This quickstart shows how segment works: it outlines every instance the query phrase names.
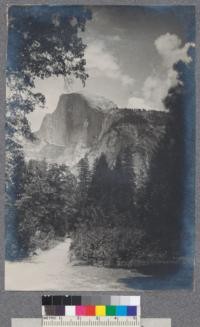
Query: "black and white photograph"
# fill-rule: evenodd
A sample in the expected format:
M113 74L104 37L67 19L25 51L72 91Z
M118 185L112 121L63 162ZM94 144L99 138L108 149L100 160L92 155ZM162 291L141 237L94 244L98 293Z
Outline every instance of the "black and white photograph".
M6 81L6 133L5 254L5 289L25 291L35 290L116 291L193 289L195 215L195 6L108 6L14 5L9 7L7 19L8 30ZM169 322L158 324L144 324L144 327L170 327Z

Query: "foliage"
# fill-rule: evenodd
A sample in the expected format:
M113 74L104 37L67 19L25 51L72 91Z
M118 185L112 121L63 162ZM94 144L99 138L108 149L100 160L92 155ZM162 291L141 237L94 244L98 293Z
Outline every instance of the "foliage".
M111 267L130 267L134 265L134 261L142 255L142 245L144 237L144 232L141 226L137 227L137 217L135 212L134 193L134 176L131 150L128 146L119 156L113 169L108 166L106 156L103 154L96 160L91 175L91 180L87 193L86 189L84 195L85 200L78 213L77 223L72 234L72 241L71 249L79 259L85 260L87 263Z
M160 113L136 111L134 118L141 129L145 120L148 120L148 127L152 128L152 122L156 120L156 126L165 122L165 127L157 147L153 149L153 154L148 171L147 177L140 189L136 188L135 178L132 161L134 154L134 149L129 146L119 153L113 168L109 167L104 154L97 159L93 168L91 182L88 192L88 199L83 207L79 212L81 216L78 224L72 236L73 238L72 249L78 258L82 259L91 264L115 267L133 268L142 265L161 264L178 260L185 256L191 255L193 247L193 239L194 195L193 191L194 185L194 116L191 110L195 109L194 98L194 80L188 79L190 68L179 63L176 68L183 83L170 90L168 95L164 102L169 111L165 116ZM130 122L130 110L123 109L124 116L120 118L121 112L113 124L113 128L117 129L120 124Z
M24 191L24 184L25 180L26 168L23 153L17 149L15 149L16 159L12 164L13 164L12 170L13 172L12 176L12 180L6 183L6 187L5 210L5 214L6 219L5 223L6 227L6 240L5 245L6 251L6 258L11 259L11 260L23 255L23 250L21 249L19 244L20 242L17 231L18 222L16 218L17 214L16 206L16 201L19 200L21 195Z
M135 263L142 255L143 232L137 228L131 229L128 227L123 227L119 228L119 226L112 227L110 226L92 226L89 228L82 224L76 231L73 236L73 242L71 248L74 252L77 258L81 259L85 261L90 264L97 265L102 265L108 267L118 267L129 268L133 267Z
M70 7L67 9L61 6L13 6L9 8L8 18L8 38L7 61L7 99L6 122L6 135L7 139L6 146L6 151L8 152L7 163L12 167L11 159L12 153L12 143L19 148L20 141L19 140L20 135L24 136L28 138L33 138L27 118L27 114L35 110L35 108L43 107L45 103L45 99L43 94L35 92L34 88L36 79L44 79L53 76L62 76L67 79L72 78L79 78L84 85L88 76L85 71L85 66L84 51L86 46L77 32L84 31L86 21L91 18L90 11L82 7ZM9 176L11 172L7 168Z
M86 199L89 186L91 179L90 171L89 166L88 158L87 157L81 159L78 164L79 170L78 185L77 196L79 196L79 201L80 199L81 203L80 205L84 205Z
M29 185L25 185L26 190L18 192L16 184L18 179L18 185L23 185L24 181L22 175L18 169L18 163L24 161L21 142L23 137L33 140L34 136L31 131L27 116L37 108L43 108L45 104L45 99L44 95L35 91L35 85L36 79L45 79L54 76L58 77L62 75L66 83L70 83L71 78L79 78L84 85L88 76L85 71L85 66L84 51L86 47L79 34L80 31L84 31L87 20L91 18L91 14L89 10L83 7L70 7L54 6L10 6L8 14L8 31L7 64L6 72L7 82L7 98L6 121L5 131L6 133L6 189L7 193L6 214L6 253L7 257L11 258L21 254L18 253L18 235L16 231L16 227L19 223L21 227L21 234L26 234L17 218L19 216L18 211L26 207L28 212L31 199L30 192L35 190L42 182L39 178L32 173L32 179ZM30 229L35 227L35 222L32 221L33 225L29 224L27 219L27 245L30 241L30 236L34 231ZM36 184L31 191L30 187L35 179ZM23 198L22 194L28 192L27 198ZM63 199L59 198L62 207ZM33 221L34 219L34 209L33 211ZM22 167L26 164L23 162ZM23 222L25 227L26 221Z
M68 8L52 6L23 6L25 7L12 6L9 10L9 21L8 58L7 60L8 74L23 77L25 87L34 87L34 81L36 77L44 79L53 76L64 76L73 75L84 82L87 77L85 70L84 50L86 46L83 43L81 37L77 35L79 30L84 31L86 21L91 18L90 11L82 7L70 7Z
M75 200L74 196L75 192L76 183L75 179L68 170L66 166L49 165L45 162L28 161L30 162L27 164L20 165L21 170L23 166L23 182L21 178L22 174L18 171L17 175L20 179L20 184L14 184L17 185L23 185L23 188L13 193L17 194L14 204L10 203L15 209L14 226L12 223L12 228L15 228L15 235L17 240L18 250L14 252L11 245L6 247L8 248L7 257L16 259L18 257L26 255L33 252L37 248L43 248L48 247L48 242L64 236L69 232L69 226L71 218L74 214L73 209ZM14 237L10 240L13 242Z

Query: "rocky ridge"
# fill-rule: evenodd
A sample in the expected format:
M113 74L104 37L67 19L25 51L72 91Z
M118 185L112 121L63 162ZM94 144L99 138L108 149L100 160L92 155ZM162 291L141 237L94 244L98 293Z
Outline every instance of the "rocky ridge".
M109 166L113 166L119 153L128 146L131 150L133 155L133 165L138 185L140 185L148 173L148 168L153 154L164 134L167 116L165 112L125 109L120 109L111 101L102 97L96 96L90 96L77 93L61 94L56 110L51 114L47 114L43 120L39 131L35 133L36 139L34 142L24 142L24 148L26 159L45 160L50 163L67 164L72 171L75 170L80 159L87 155L91 167L97 157L105 153Z

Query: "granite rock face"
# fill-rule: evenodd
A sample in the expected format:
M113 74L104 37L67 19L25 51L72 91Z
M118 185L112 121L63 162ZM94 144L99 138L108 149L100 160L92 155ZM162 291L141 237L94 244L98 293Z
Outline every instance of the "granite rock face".
M167 116L165 112L125 109L120 109L111 101L102 97L96 96L92 97L77 93L61 94L56 110L51 114L47 114L44 118L39 131L35 133L36 139L34 142L25 142L24 145L25 154L27 159L43 160L44 159L48 162L68 165L73 172L80 159L87 155L91 166L101 153L105 153L109 166L113 166L119 153L128 146L131 150L133 155L133 167L136 176L137 184L140 185L147 175L149 164L153 154L164 134Z

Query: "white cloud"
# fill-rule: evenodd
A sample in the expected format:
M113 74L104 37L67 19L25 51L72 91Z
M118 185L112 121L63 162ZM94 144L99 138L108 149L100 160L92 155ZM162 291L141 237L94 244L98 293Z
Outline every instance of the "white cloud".
M155 40L154 44L157 51L161 57L162 74L157 72L155 72L146 78L143 85L142 92L143 102L148 104L149 107L158 110L166 110L163 103L164 98L166 97L170 88L177 86L180 82L178 74L174 68L174 64L180 61L188 65L192 60L188 53L188 51L190 48L195 46L194 43L187 43L182 46L182 42L178 36L174 34L166 33Z
M110 39L114 41L120 41L121 39L122 38L118 35L113 35L115 36L111 36Z
M128 108L140 109L144 109L148 110L152 109L145 101L145 100L139 97L131 97L128 102Z
M103 36L104 38L105 39L112 42L117 42L121 41L121 37L120 36L116 34L117 35L107 35Z
M133 85L134 81L134 79L128 75L123 73L119 64L116 59L114 55L107 50L104 42L99 40L91 42L86 49L85 54L87 68L91 76L94 77L102 76L113 79L119 80L122 84L124 86Z
M176 62L181 61L187 64L191 62L191 58L188 54L188 50L189 50L191 46L194 46L194 43L187 43L183 46L181 48L181 41L179 37L178 39L178 36L174 34L166 33L165 35L161 35L160 37L155 40L155 46L158 52L161 56L163 60L163 64L167 67L171 68Z
M129 76L125 74L126 75L121 75L122 84L125 86L132 85L134 83L134 79Z

